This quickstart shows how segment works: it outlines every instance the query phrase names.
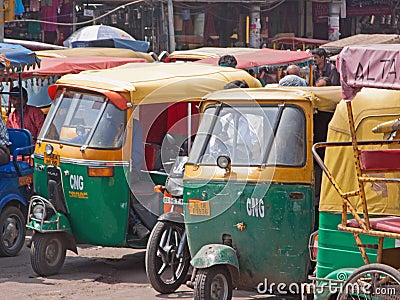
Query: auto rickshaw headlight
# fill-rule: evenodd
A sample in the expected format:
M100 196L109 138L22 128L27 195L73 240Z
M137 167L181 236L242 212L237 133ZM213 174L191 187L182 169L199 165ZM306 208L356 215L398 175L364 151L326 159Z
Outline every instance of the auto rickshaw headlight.
M225 155L222 155L217 158L217 164L220 168L225 169L225 173L224 176L226 176L230 173L231 169L231 161L230 157Z
M34 217L34 218L39 219L44 219L46 214L45 213L45 209L43 205L39 204L35 206L34 205L32 212L32 213Z
M52 154L54 149L52 145L50 144L46 144L45 148L45 152L47 155L51 155Z
M174 178L168 177L166 181L165 187L169 194L175 197L179 197L183 195L183 179L181 178Z

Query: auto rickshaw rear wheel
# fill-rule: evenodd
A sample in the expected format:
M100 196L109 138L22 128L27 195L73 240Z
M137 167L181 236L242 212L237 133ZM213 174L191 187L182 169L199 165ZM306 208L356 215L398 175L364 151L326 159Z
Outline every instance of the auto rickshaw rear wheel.
M48 276L52 275L57 274L63 265L65 260L66 254L66 249L60 234L52 233L46 234L36 233L32 236L32 243L30 252L31 262L32 267L35 272L36 273L41 276Z
M184 233L184 226L185 225L173 222L157 222L151 233L147 247L145 262L146 266L146 274L153 288L157 291L163 294L171 293L178 289L185 280L187 276L190 265L190 254L188 248L187 242L184 243L181 255L178 258L176 255Z
M0 256L14 256L18 254L24 244L26 231L25 222L25 218L23 214L19 208L14 206L9 206L4 208L0 215Z
M202 269L198 269L197 272L194 287L194 300L230 300L232 297L232 281L230 273L226 266L221 265L217 265L209 268Z

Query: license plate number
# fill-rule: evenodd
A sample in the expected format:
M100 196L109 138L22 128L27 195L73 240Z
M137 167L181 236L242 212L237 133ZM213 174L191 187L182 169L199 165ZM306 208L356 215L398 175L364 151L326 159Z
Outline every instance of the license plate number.
M188 207L189 211L189 214L194 215L206 216L210 216L210 206L209 201L205 201L189 199Z
M179 199L170 197L163 197L163 203L170 204L174 204L183 205L183 199Z
M49 155L45 153L44 156L44 163L50 165L55 166L59 166L60 164L60 155L56 154L51 154Z

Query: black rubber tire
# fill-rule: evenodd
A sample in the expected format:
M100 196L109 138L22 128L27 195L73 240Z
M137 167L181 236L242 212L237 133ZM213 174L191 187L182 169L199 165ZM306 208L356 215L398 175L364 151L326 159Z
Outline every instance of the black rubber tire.
M190 254L188 248L187 242L185 242L181 257L177 259L174 255L178 249L178 247L185 229L183 224L171 222L157 222L152 231L148 241L145 259L145 264L147 277L154 289L160 293L165 294L171 293L178 289L182 283L186 280L190 263ZM175 236L174 242L167 244L167 241L163 242L163 237L167 237L168 235ZM165 268L159 275L159 272L164 264ZM175 278L173 277L172 273L175 273Z
M337 299L341 300L352 299L399 299L400 287L400 272L392 267L384 264L372 263L374 264L365 265L355 270L347 279L344 283L338 296ZM375 283L371 283L372 276L380 279L379 282L390 282L390 285L380 284L375 279ZM359 286L362 285L363 289L356 290L356 286ZM379 294L376 293L380 290ZM365 289L366 293L363 293ZM378 296L377 298L373 295Z
M217 265L209 268L203 269L198 269L197 272L194 287L194 300L230 300L232 297L232 281L230 273L226 266L221 265Z
M33 236L30 251L31 264L34 272L41 276L48 276L53 275L58 273L62 267L64 263L66 255L66 249L60 234L53 233L45 234L35 233Z
M20 251L25 242L26 228L26 221L24 216L20 209L14 206L9 206L4 208L0 215L0 256L16 256Z

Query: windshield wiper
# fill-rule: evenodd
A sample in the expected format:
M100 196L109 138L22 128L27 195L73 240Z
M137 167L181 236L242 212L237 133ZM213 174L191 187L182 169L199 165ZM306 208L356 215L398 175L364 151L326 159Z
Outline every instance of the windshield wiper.
M259 166L266 166L267 162L269 158L270 154L276 135L281 119L283 111L285 105L283 104L279 104L278 106L278 110L277 115L275 121L273 125L272 131L272 135L268 142L268 143L265 150L261 165Z

